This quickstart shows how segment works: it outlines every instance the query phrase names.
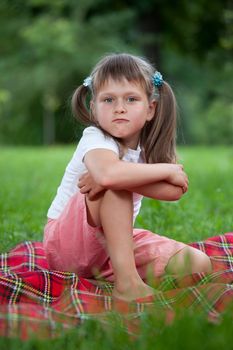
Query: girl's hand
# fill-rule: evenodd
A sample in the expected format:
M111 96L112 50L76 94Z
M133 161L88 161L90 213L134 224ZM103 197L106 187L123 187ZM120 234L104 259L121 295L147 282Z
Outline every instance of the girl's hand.
M78 184L79 189L82 194L87 194L87 195L90 200L93 199L96 195L106 189L103 188L103 187L97 184L96 183L93 179L93 177L87 172L80 177Z
M178 186L182 188L183 193L187 192L188 188L188 177L186 173L185 173L183 169L183 165L179 164L169 164L170 166L170 171L171 171L167 179L167 182L173 185Z

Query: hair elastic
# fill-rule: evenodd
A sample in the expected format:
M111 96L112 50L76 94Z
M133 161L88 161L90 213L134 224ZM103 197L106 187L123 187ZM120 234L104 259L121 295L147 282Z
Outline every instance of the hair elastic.
M152 77L152 81L154 85L154 86L159 87L163 84L163 79L162 74L158 71L155 72L157 73L154 73ZM92 83L92 78L93 77L89 76L88 77L84 79L83 84L86 87L91 87Z
M89 76L88 77L84 79L83 84L85 87L91 87L92 83L92 78L93 77Z
M163 82L163 78L161 73L158 71L157 71L153 74L152 79L152 81L154 85L154 86L158 87L162 86Z

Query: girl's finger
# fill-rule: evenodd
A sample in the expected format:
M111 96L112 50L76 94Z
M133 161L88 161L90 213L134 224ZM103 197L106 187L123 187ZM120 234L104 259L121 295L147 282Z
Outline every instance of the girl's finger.
M179 167L182 171L183 169L183 165L182 164L178 164Z
M86 185L84 181L79 181L77 185L79 188L85 187L85 185Z
M85 186L87 182L85 176L84 178L80 178L78 182L78 187L80 187Z
M83 181L87 178L88 174L89 173L85 173L81 175L79 179L79 181Z
M84 194L88 192L87 191L85 187L81 187L83 188L80 188L80 193Z
M81 188L80 193L84 194L88 194L90 192L87 190L82 189Z
M91 190L90 186L83 186L80 190L81 193L86 194L84 193L89 193L90 189Z

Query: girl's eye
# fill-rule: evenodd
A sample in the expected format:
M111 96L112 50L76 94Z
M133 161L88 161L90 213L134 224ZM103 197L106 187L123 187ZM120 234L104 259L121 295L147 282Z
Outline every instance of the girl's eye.
M136 98L134 97L128 97L127 101L128 99L128 102L132 102L136 101Z
M110 103L114 100L113 99L109 97L110 98L106 98L105 97L104 102L109 103Z

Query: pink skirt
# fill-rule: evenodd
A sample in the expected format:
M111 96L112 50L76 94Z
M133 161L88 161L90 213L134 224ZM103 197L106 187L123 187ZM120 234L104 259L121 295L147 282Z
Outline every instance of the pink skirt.
M50 269L73 272L77 273L80 277L89 278L95 278L98 274L98 277L113 282L114 278L113 270L109 256L106 251L105 239L101 227L93 227L88 224L86 212L85 196L77 192L69 201L61 215L56 219L49 219L44 231L44 244L45 252ZM143 229L133 229L134 252L136 265L140 276L145 280L147 276L148 266L156 278L164 274L166 266L170 258L182 249L187 246L183 243L179 242Z

